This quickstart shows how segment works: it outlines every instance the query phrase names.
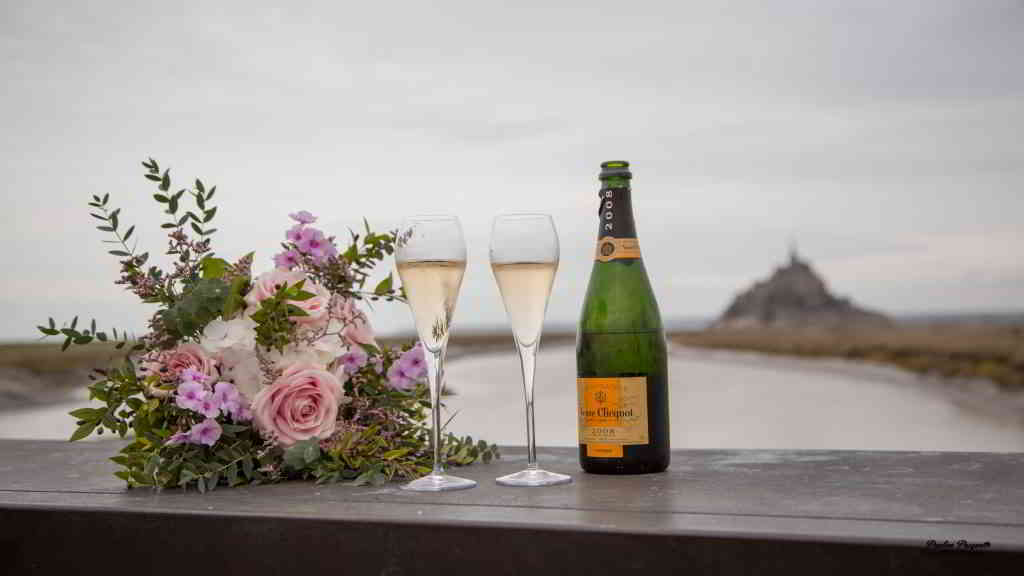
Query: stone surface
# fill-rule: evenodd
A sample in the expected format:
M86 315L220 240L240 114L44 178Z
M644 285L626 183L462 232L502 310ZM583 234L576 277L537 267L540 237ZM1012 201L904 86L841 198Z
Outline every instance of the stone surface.
M791 253L789 263L776 269L769 279L758 282L737 296L723 314L712 326L718 329L737 329L759 327L805 328L848 328L886 326L892 323L884 315L860 308L847 299L834 296L828 289L825 282L806 260L801 259L794 249Z
M587 476L578 471L574 449L541 449L541 466L574 475L573 485L533 489L500 487L492 479L523 467L522 449L507 449L501 462L458 469L458 474L479 481L477 489L441 494L407 493L395 485L368 487L298 483L218 490L209 494L123 489L106 459L116 447L106 442L75 444L39 441L0 441L0 556L23 573L85 573L81 562L99 562L96 550L117 551L127 561L146 563L144 573L163 574L196 562L242 574L243 569L269 574L308 569L320 573L333 563L349 569L339 573L444 573L478 572L517 574L528 568L547 573L602 573L615 569L668 573L680 568L744 574L798 566L837 573L941 573L958 568L986 574L1024 560L1024 454L744 450L675 451L671 468L666 474L629 477ZM929 550L927 541L977 544L985 547L977 552Z

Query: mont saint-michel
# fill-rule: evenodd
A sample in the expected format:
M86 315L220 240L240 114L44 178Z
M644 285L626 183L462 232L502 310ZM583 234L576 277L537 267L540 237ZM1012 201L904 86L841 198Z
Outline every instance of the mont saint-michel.
M791 248L788 263L777 268L769 278L757 282L751 287L737 295L722 315L712 326L716 329L770 328L793 328L884 327L893 324L884 314L859 307L849 299L832 294L823 278L815 271L810 262L800 257L796 250Z

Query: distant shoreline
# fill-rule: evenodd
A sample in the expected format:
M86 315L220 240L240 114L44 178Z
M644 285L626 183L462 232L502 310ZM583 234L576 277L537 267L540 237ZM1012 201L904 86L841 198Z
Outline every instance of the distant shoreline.
M684 347L754 352L780 356L842 359L894 367L914 373L950 379L992 381L1004 390L1024 391L1024 321L1015 323L955 323L924 322L900 325L892 328L864 330L786 330L765 328L740 330L703 330L671 331L667 337L673 344ZM122 355L111 346L98 344L73 348L61 354L59 343L0 343L0 411L47 404L67 398L71 391L86 387L90 369L105 367ZM505 351L514 353L514 344L510 331L461 332L456 329L449 346L448 359L455 360L465 357ZM542 346L562 346L575 344L575 332L549 329L542 337ZM412 334L380 337L381 345L399 345L413 340Z

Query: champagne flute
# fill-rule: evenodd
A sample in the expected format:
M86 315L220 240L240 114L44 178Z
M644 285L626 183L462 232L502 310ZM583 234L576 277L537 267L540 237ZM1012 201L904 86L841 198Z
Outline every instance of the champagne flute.
M441 456L441 440L440 399L443 388L443 364L453 315L466 264L466 249L461 226L455 216L418 216L406 219L399 230L399 236L396 248L396 264L425 354L430 392L432 421L433 471L428 475L408 483L402 488L415 491L447 491L471 488L477 485L475 481L446 474Z
M526 427L528 450L528 464L525 470L497 478L497 484L512 486L545 486L569 483L573 479L569 476L539 469L536 456L534 406L534 380L536 355L541 335L544 316L559 260L559 246L557 234L551 217L543 214L510 214L497 216L493 221L490 250L490 262L512 329L521 362L526 406Z

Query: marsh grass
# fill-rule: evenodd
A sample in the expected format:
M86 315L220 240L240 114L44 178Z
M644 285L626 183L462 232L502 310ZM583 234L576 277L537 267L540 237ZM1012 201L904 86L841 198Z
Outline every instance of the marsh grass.
M884 328L836 330L782 329L707 330L672 334L671 339L675 344L703 348L741 350L781 355L811 357L833 357L864 361L894 366L917 373L953 378L986 378L1007 389L1024 390L1024 325L948 324L886 327Z

